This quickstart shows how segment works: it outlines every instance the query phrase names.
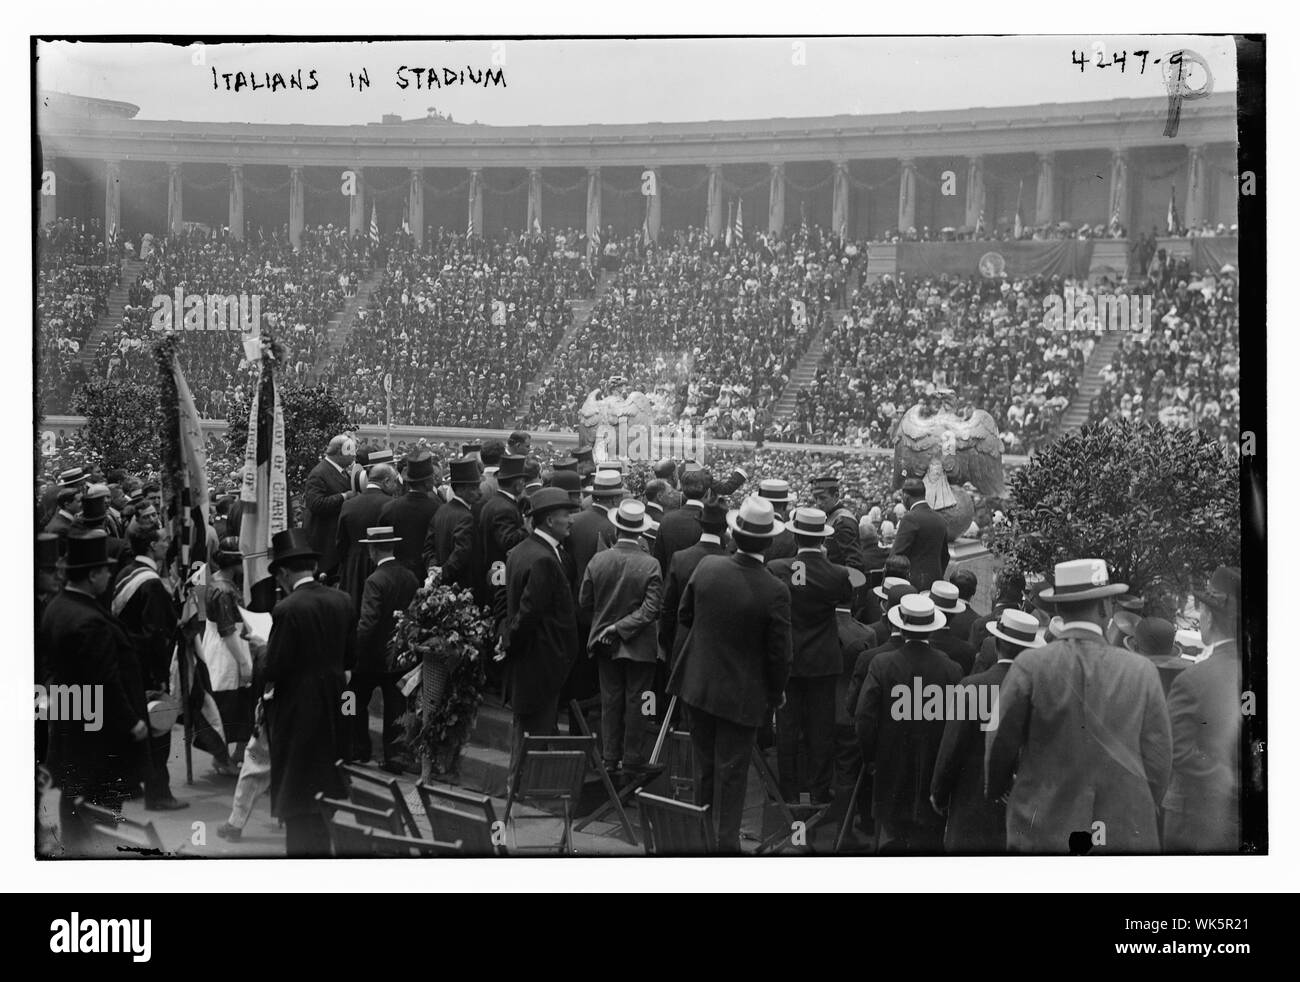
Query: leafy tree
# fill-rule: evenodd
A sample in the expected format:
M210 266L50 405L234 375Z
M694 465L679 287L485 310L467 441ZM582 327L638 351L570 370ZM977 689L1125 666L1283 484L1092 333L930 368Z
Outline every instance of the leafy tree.
M291 494L301 494L308 473L319 461L332 437L345 431L354 430L357 424L348 420L343 404L332 395L324 384L308 387L276 379L284 416L286 452L286 476ZM231 452L241 457L247 445L249 414L252 394L231 406L227 417L228 425L227 436Z
M1094 557L1107 560L1113 581L1121 581L1147 600L1147 612L1172 618L1191 588L1219 564L1240 565L1241 539L1239 465L1217 443L1196 430L1182 430L1146 421L1101 423L1060 438L1030 459L1010 480L1008 523L996 527L992 547L1010 566L1050 576L1055 562Z
M157 387L132 382L108 379L91 379L76 393L73 412L86 418L85 435L91 451L97 455L105 469L121 467L135 473L160 466L160 436L163 424Z

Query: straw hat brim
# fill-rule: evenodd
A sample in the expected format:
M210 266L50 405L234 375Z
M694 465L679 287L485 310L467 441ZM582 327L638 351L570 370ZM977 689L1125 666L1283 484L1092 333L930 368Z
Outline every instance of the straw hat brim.
M904 623L902 619L902 608L900 604L890 608L887 616L890 623L901 630L916 633L926 633L940 630L947 626L947 619L937 608L934 612L934 620L926 624Z
M733 510L728 512L726 521L729 528L734 532L757 538L774 538L784 530L786 526L781 520L774 518L772 529L766 532L758 532L737 527L739 516L739 510Z
M1000 630L998 622L990 622L985 625L985 629L992 635L1000 639L1024 648L1038 648L1046 645L1045 630L1041 628L1037 631L1034 639L1028 641L1004 633Z
M1074 591L1058 594L1053 587L1048 587L1040 592L1035 599L1043 603L1071 603L1122 595L1128 592L1128 585L1123 583L1114 583L1079 591Z

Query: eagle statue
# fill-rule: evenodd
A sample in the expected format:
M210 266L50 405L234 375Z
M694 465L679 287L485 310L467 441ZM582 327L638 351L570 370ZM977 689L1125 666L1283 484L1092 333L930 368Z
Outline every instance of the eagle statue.
M1002 460L1002 445L995 422L988 412L970 407L955 411L945 393L937 403L933 398L913 406L900 420L894 432L894 487L898 488L906 478L920 477L925 485L927 502L947 523L950 542L965 533L974 518L974 503L962 485L970 484L982 495L999 497L1005 494Z
M660 417L664 415L650 395L640 391L630 391L626 379L616 376L605 384L614 391L606 395L601 388L592 389L579 409L578 428L579 444L596 448L594 456L596 460L612 459L622 456L622 448L619 443L620 422L625 422L628 428L639 426L647 427L663 421Z

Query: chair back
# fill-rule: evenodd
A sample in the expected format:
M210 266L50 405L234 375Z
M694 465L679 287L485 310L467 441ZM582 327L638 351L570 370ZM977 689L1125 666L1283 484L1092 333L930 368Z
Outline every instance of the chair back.
M694 802L697 782L694 751L689 732L678 730L672 730L669 735L667 771L669 791L674 800Z
M354 823L339 812L328 819L326 824L333 854L337 858L359 858L374 855L368 836L375 830L367 826Z
M709 806L699 806L667 798L644 791L638 791L636 796L646 842L647 854L655 856L687 856L712 854L716 852L716 837L709 813Z
M386 833L376 829L367 829L367 837L369 841L372 855L384 858L434 858L464 855L462 841L445 842Z
M493 842L493 834L496 818L490 797L452 789L437 788L421 784L416 786L435 840L462 841L465 855L488 856L505 854L502 846Z
M328 823L337 815L349 816L354 824L377 829L394 834L402 834L404 830L401 819L391 806L382 810L356 804L350 801L328 798L322 793L317 793L315 800L322 811L323 816Z
M588 760L587 754L580 750L535 750L526 748L519 766L518 785L515 796L516 801L531 801L535 802L566 801L575 806L581 797Z
M381 777L359 766L345 763L340 759L336 764L336 769L348 790L348 798L353 804L381 811L391 808L395 810L407 834L419 839L420 831L396 779Z

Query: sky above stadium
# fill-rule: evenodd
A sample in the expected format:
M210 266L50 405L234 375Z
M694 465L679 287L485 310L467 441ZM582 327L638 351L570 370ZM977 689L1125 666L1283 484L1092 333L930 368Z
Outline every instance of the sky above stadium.
M1171 51L1192 51L1209 66L1215 92L1236 90L1235 48L1230 37L1134 35L978 38L767 38L755 39L342 42L223 44L199 48L158 44L48 42L38 45L38 88L134 103L141 108L137 118L224 122L338 124L378 122L384 113L419 119L434 110L459 122L511 125L665 122L944 110L1166 95L1162 73ZM1202 68L1189 67L1190 88L1203 87ZM428 69L435 69L438 82L430 86Z

